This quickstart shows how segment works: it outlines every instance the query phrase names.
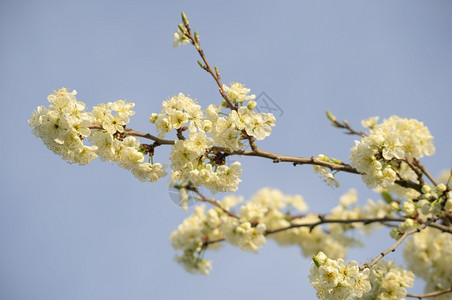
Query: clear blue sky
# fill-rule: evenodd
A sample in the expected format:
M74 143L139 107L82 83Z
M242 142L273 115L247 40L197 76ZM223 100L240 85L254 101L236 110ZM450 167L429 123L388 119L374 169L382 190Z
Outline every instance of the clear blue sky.
M0 1L0 89L2 129L0 183L0 299L18 300L79 299L276 299L314 299L314 291L308 284L309 259L304 259L296 247L281 248L270 242L255 255L230 246L206 254L206 258L215 260L210 277L189 275L172 260L174 254L168 236L187 215L169 200L166 179L154 184L142 184L126 171L106 163L96 162L84 167L69 165L50 152L31 134L27 121L37 105L47 105L46 97L52 90L62 87L77 89L79 99L91 107L97 103L125 99L136 103L136 114L130 126L141 131L155 132L146 119L151 113L160 111L161 101L179 92L190 94L205 106L220 99L213 81L196 65L197 55L192 47L172 48L172 37L183 9L201 37L201 42L211 63L218 66L226 83L236 81L244 83L256 94L265 91L283 110L271 137L260 144L262 148L275 152L309 157L322 153L348 161L349 151L354 139L331 127L324 116L326 108L358 127L360 120L372 116L388 117L394 114L424 121L435 137L436 155L422 160L434 175L451 166L452 90L452 1L248 1ZM326 212L349 187L356 187L362 200L379 197L367 190L358 177L340 173L341 188L332 190L323 184L310 167L295 167L254 158L242 158L244 173L239 193L247 197L263 186L277 187L287 194L300 193L315 211ZM349 257L362 261L371 258L392 242L388 235L381 234L366 247L352 250ZM165 162L168 150L157 152L156 160Z

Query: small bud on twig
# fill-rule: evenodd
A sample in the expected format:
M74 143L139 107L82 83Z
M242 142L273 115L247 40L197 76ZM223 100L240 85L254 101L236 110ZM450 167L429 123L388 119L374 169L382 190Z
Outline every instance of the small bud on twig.
M181 24L178 24L178 27L180 30L184 35L188 33L186 28Z
M393 201L392 197L389 193L388 191L384 190L381 193L381 195L383 199L384 200L386 201L384 202L391 203Z
M196 43L199 43L199 36L197 32L195 30L194 35L194 36Z
M326 114L328 119L333 122L337 121L336 120L335 116L328 110L326 110Z
M335 158L332 158L330 159L333 163L342 165L344 163L340 160Z
M182 11L181 14L181 16L184 26L186 26L186 28L189 24L186 14Z
M204 64L200 61L198 60L197 62L200 67L204 69L206 68Z

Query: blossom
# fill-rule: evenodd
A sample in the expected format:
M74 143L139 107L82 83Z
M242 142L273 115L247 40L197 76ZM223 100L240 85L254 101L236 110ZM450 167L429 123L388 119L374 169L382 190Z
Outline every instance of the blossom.
M370 130L370 135L365 137L360 141L355 141L355 145L351 150L350 164L362 174L363 181L371 188L381 187L385 188L393 186L397 177L397 173L405 168L402 159L410 160L434 153L435 149L432 142L433 138L427 128L423 123L413 119L403 119L397 116L393 116L374 126Z
M362 126L368 128L372 129L377 123L379 119L379 117L377 116L373 117L371 117L365 120L362 120L361 122Z
M313 256L313 261L309 277L311 285L316 289L317 296L321 299L353 299L360 298L371 289L369 278L370 272L368 268L366 268L362 271L359 270L358 264L356 261L352 261L345 266L343 259L333 260L328 258L323 252L319 252L317 255Z
M452 259L452 238L451 234L429 227L427 227L420 232L413 235L407 240L403 250L403 254L408 264L409 269L427 282L425 289L426 293L450 288L452 284L452 265L449 263ZM450 299L450 294L446 294L438 299Z
M247 100L252 100L256 99L254 94L248 95L250 91L250 89L246 88L243 84L236 82L233 83L232 82L230 87L227 87L229 86L223 84L223 88L227 94L228 98L231 102L238 103L242 103Z
M396 266L393 261L379 261L376 265L371 268L370 273L371 290L364 294L364 296L360 299L369 300L373 299L386 300L404 299L407 294L406 287L413 287L414 276L413 272L405 270L402 266Z
M185 45L189 43L190 41L188 37L182 32L180 28L178 28L174 34L173 36L174 38L173 47L177 47L181 45ZM181 23L179 26L186 30L186 29Z
M326 167L318 165L313 165L314 172L320 174L320 177L323 178L324 182L328 185L333 188L335 188L339 187L339 182L335 179L334 175L327 170ZM334 164L335 159L331 159L326 156L322 154L317 155L317 159L327 162L333 162Z
M249 221L242 221L229 217L224 217L225 220L222 225L220 229L223 233L226 240L230 243L239 247L245 251L251 251L256 253L258 249L264 245L266 241L264 234L267 227L263 224L258 224L257 226L253 226Z
M86 105L82 102L76 100L76 91L69 92L67 88L62 88L49 95L47 99L50 103L49 108L42 106L38 107L36 111L32 113L32 117L28 122L31 127L33 127L32 132L35 136L41 139L48 149L60 156L69 163L77 163L81 165L86 165L97 157L96 151L98 146L89 146L84 144L84 139L92 134L89 128L93 121L93 117L91 113L85 111Z
M144 182L154 182L158 180L158 179L167 175L167 173L164 169L166 168L166 165L163 165L159 163L154 164L148 163L142 163L137 166L135 166L132 170L132 174L141 181Z

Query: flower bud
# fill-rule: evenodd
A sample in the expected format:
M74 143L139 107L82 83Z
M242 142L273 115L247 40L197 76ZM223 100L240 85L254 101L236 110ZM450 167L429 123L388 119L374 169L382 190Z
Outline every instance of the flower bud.
M326 110L326 114L328 119L333 122L337 121L336 120L335 116L328 110Z
M181 14L181 18L183 22L184 25L187 26L188 26L189 22L188 23L188 19L185 13L182 11Z
M257 105L256 101L250 100L247 105L247 107L249 110L253 110Z
M149 118L149 122L151 123L155 123L156 119L157 121L158 115L159 114L154 113L153 112Z
M422 192L425 194L430 192L431 191L431 187L427 185L423 185L422 188Z
M442 183L441 183L435 187L439 190L437 191L443 192L447 189L446 185Z

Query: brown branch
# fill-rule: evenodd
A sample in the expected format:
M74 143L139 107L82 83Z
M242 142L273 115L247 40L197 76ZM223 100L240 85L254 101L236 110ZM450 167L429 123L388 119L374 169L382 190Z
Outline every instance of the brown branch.
M304 227L309 227L310 231L311 231L316 227L323 224L333 223L338 224L345 224L362 223L366 225L374 223L393 222L402 222L406 219L402 217L392 217L372 218L368 218L346 219L325 219L323 216L319 215L319 221L311 223L301 224L292 224L289 226L272 230L267 230L265 235L268 235L295 228Z
M335 118L331 115L332 118L331 119L327 112L328 117L331 121L332 122L334 127L345 129L348 131L344 132L349 135L357 135L363 137L367 136L366 135L363 131L357 131L352 128L351 127L347 121L345 119L342 123L340 122Z
M432 223L436 221L435 219L428 219L425 223L421 224L418 228L415 228L405 232L393 245L386 250L382 252L371 261L371 262L363 264L359 269L361 271L367 268L371 268L372 267L376 264L385 256L390 252L394 252L399 245L409 236L418 232L419 232L428 226Z
M284 162L292 163L294 166L299 165L306 165L304 164L322 166L328 168L333 171L340 171L355 174L361 174L355 169L346 163L339 164L328 162L312 157L309 158L305 157L301 157L282 155L269 152L259 149L256 145L253 137L249 137L250 145L255 149L250 151L240 150L231 151L229 148L213 146L209 151L218 151L226 153L229 155L236 155L260 157L270 159L275 163ZM124 136L134 136L152 140L156 142L155 146L164 145L174 145L176 140L167 140L159 138L151 134L138 132L132 129L124 128ZM415 189L417 191L421 192L422 186L414 182L407 180L397 180L395 183L403 187ZM97 129L101 130L103 126L97 125L88 126L91 129Z
M132 129L126 128L124 130L124 135L127 136L134 136L144 138L155 141L157 144L162 145L174 145L176 141L172 140L167 140L159 138L151 134L138 132ZM101 125L92 125L87 128L92 129L102 130L103 129Z
M219 89L219 92L223 98L225 100L228 107L233 110L237 108L233 105L233 104L228 98L225 91L224 90L219 73L216 68L215 72L211 67L205 55L203 50L200 46L199 39L196 39L193 35L190 26L188 22L187 21L184 25L187 30L184 33L185 36L190 39L191 42L195 47L204 63L204 65L200 64L201 67L211 75L217 84Z
M361 174L355 169L347 164L339 164L328 162L312 157L308 158L291 156L282 155L273 153L258 149L249 151L241 150L232 151L227 148L221 147L212 147L211 150L216 150L227 153L231 155L253 156L267 158L273 160L274 163L285 162L289 162L294 164L292 165L305 165L303 164L317 165L329 168L330 170L337 171L341 171L356 174Z
M445 294L450 293L452 292L452 288L451 288L443 290L432 292L424 294L407 294L406 296L408 297L422 299L424 298L435 297Z
M452 228L451 226L447 226L442 224L439 224L434 222L430 224L429 223L429 227L435 228L442 231L443 232L449 233L452 234Z
M176 134L178 139L180 140L184 140L186 139L183 134L183 131L186 130L186 127L182 128L177 129L177 134Z
M423 174L425 174L428 179L436 186L439 184L436 181L427 170L421 163L417 158L414 158L413 160L415 165L421 170Z
M415 190L419 192L420 193L422 193L422 185L419 184L409 180L405 180L399 179L400 180L396 180L395 183L401 186L406 188L410 188Z
M264 234L265 236L296 228L305 227L309 227L311 231L316 227L322 224L332 223L341 224L345 224L362 223L366 225L374 223L397 222L403 222L406 218L398 217L369 218L367 219L363 218L355 219L327 219L323 216L319 215L319 221L309 223L299 224L292 224L286 227L271 230L267 230ZM220 239L205 241L202 248L206 248L208 245L216 243L226 241L222 238Z
M207 197L199 191L199 189L193 186L189 185L190 186L186 186L185 188L194 192L200 197L199 201L207 202L219 208L220 209L229 216L234 218L239 219L239 217L232 212L224 208L217 200L210 198Z
M230 101L223 87L221 80L220 74L217 68L215 66L215 71L213 70L208 61L203 50L200 45L199 38L196 32L193 36L191 29L188 21L185 16L185 19L183 18L184 25L186 29L184 34L191 42L195 47L204 63L204 64L198 61L198 63L201 67L203 69L210 74L217 84L220 93L222 97L226 102L227 107L233 110L238 110L238 103L235 104ZM257 151L258 149L257 145L256 145L254 137L248 135L244 129L241 131L243 136L245 136L249 143L252 150Z
M405 158L401 160L403 161L416 173L417 177L418 180L421 186L424 185L424 181L422 177L422 173L423 173L416 165L409 161L409 159Z

